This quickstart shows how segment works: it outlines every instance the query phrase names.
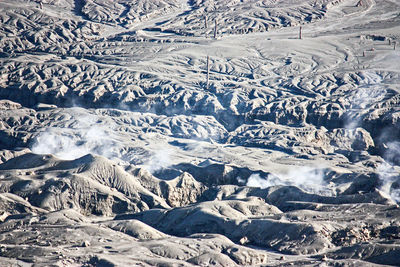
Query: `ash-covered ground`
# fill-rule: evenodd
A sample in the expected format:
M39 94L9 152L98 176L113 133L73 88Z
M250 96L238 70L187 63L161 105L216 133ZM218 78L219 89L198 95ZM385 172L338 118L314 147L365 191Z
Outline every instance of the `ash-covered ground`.
M400 266L400 185L400 2L396 0L142 0L2 0L0 6L0 266L377 266L385 265Z

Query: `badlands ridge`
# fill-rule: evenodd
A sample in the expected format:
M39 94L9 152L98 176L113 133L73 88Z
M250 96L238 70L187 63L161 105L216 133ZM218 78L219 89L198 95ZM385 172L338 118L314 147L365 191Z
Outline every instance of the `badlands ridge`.
M25 0L2 0L0 7L0 266L361 266L400 265L400 49L400 3L396 0L142 0L44 0L40 2Z

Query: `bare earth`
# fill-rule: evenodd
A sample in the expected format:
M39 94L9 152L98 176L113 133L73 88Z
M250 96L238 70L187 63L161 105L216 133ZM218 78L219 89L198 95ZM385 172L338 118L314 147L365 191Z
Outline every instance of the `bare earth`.
M41 4L32 0L2 0L0 6L0 266L365 266L400 265L400 85L400 2L396 0L142 0L43 0Z

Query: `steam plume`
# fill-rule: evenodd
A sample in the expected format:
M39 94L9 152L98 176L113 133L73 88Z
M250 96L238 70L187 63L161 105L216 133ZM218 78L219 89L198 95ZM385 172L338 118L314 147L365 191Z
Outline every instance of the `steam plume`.
M332 193L327 184L324 180L324 173L323 169L317 169L309 167L298 167L296 168L292 168L288 173L276 175L277 174L272 174L265 178L263 178L258 174L254 174L249 177L246 185L249 186L256 187L265 188L278 185L295 186L305 191L312 193L316 193L326 195L331 195Z

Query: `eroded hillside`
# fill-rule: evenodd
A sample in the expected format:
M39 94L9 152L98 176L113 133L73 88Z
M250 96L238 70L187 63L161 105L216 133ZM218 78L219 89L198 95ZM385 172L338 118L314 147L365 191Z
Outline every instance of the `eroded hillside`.
M67 266L75 264L79 266L210 266L288 266L350 266L399 265L400 137L400 3L394 0L305 0L187 1L73 0L13 1L0 1L0 266Z

